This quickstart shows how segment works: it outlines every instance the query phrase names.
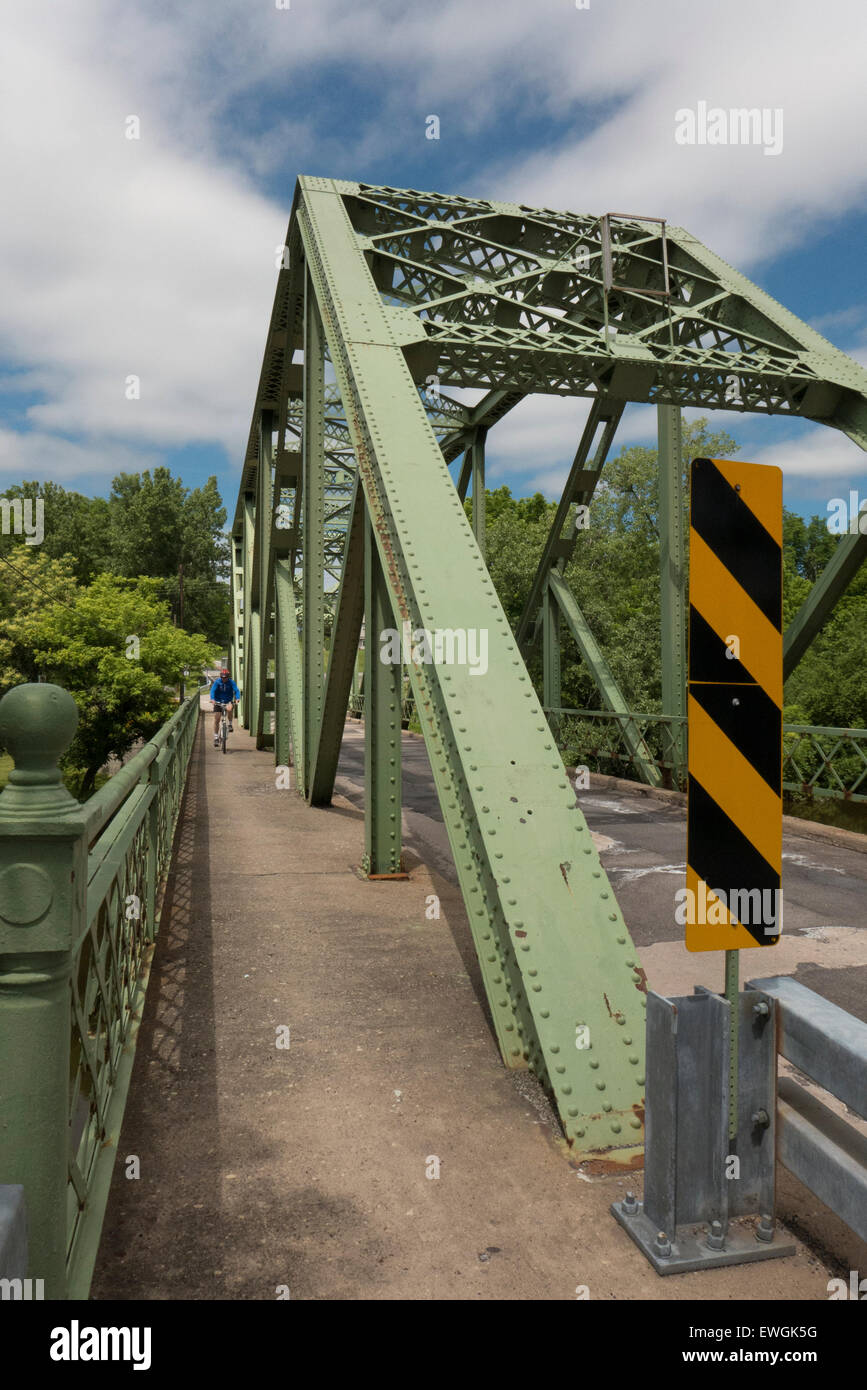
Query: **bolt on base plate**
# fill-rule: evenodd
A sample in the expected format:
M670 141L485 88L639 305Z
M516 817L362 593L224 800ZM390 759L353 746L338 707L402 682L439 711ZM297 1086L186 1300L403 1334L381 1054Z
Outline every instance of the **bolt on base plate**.
M643 1252L659 1275L690 1272L696 1270L789 1256L795 1253L795 1244L776 1238L757 1237L757 1226L739 1221L731 1222L724 1235L714 1235L708 1225L679 1226L675 1232L662 1233L645 1213L640 1202L614 1202L610 1208L611 1213ZM723 1249L712 1248L708 1240L723 1240Z

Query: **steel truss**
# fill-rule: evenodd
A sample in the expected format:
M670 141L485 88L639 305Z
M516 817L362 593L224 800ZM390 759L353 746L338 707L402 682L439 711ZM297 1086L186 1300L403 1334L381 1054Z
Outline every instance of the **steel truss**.
M532 1069L553 1095L572 1151L616 1166L640 1163L643 1129L645 978L522 658L533 641L543 640L546 705L559 705L559 632L564 624L579 647L642 775L654 782L659 770L563 575L579 537L575 503L589 504L627 401L659 405L664 571L662 587L666 714L682 714L683 557L678 544L680 406L798 415L838 427L867 448L867 373L682 230L649 218L613 215L602 218L305 176L297 186L263 360L233 528L233 669L241 676L243 722L282 764L294 763L296 788L316 807L330 802L362 628L365 633L366 824L363 864L370 876L399 873L401 671L377 662L382 628L488 634L487 673L464 663L408 663L409 675L502 1054L508 1067ZM527 393L587 395L593 404L524 613L513 636L484 563L485 436ZM787 661L795 664L858 566L867 537L849 536L792 626ZM473 408L448 396L447 386L484 389ZM472 495L472 525L462 504Z

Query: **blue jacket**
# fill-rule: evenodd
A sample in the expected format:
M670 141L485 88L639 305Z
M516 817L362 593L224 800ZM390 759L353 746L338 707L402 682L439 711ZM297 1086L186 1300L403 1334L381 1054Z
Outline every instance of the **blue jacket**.
M231 678L225 682L219 677L211 687L210 700L223 704L229 704L240 699L240 692L236 684Z

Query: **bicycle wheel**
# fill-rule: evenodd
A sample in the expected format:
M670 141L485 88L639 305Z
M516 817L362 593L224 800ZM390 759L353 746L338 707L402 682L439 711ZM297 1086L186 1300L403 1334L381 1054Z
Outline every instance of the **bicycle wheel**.
M227 750L227 722L224 716L221 726L221 743L222 753L225 754Z

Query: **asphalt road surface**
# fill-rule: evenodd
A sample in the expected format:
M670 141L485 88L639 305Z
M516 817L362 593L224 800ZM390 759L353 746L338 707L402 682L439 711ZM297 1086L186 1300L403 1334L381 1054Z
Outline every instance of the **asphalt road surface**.
M662 994L690 993L698 982L721 990L722 952L690 954L683 945L684 929L675 919L675 891L685 885L686 807L636 792L593 786L577 795L651 985ZM867 836L861 853L806 834L783 834L783 938L778 946L741 952L741 980L787 974L867 1022ZM449 882L458 882L422 737L403 735L404 846L434 866ZM363 806L363 742L361 725L349 720L341 754L337 789L359 808Z

